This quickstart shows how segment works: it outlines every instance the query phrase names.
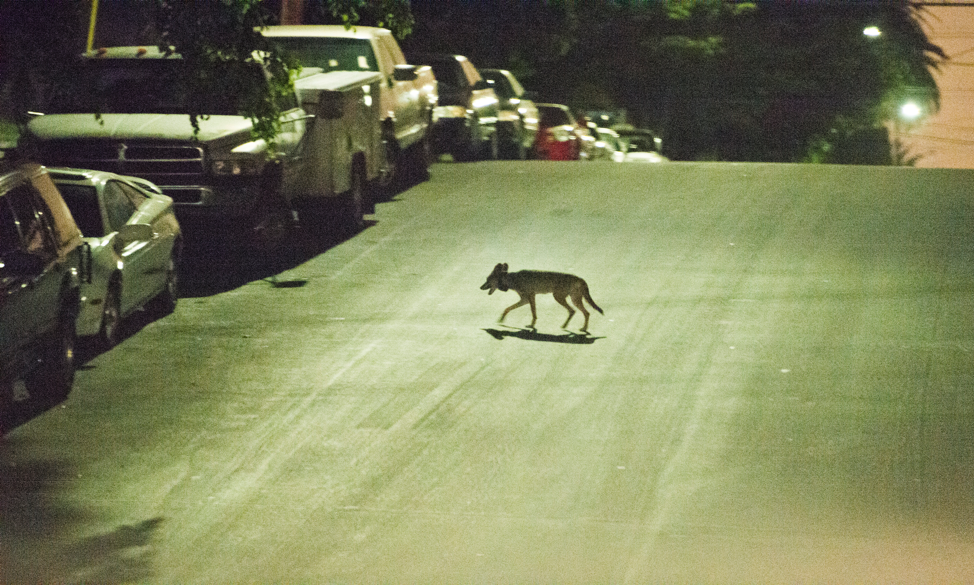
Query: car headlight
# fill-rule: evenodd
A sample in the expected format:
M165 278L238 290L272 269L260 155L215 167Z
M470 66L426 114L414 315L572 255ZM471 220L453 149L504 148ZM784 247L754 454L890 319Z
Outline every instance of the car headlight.
M459 106L439 106L433 109L433 123L441 119L465 119L467 114L466 108Z

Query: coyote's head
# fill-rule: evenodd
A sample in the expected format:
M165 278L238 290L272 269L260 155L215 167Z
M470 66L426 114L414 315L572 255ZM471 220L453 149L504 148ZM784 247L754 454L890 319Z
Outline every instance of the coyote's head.
M481 286L481 290L489 290L489 295L499 289L503 291L508 290L508 287L503 285L502 280L503 276L507 274L508 270L508 265L505 263L500 263L495 266L492 272L487 278L486 282Z

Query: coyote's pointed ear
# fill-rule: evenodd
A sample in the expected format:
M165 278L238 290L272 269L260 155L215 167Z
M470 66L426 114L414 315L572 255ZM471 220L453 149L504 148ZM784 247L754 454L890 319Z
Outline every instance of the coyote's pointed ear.
M487 278L486 282L481 286L481 290L489 290L489 295L499 288L499 285L502 275L506 273L507 269L507 265L498 263Z

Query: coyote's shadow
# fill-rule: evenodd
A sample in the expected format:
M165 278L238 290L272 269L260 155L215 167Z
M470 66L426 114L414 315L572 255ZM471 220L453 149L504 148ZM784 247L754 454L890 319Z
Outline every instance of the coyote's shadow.
M513 328L509 330L504 330L485 328L486 332L497 340L502 340L507 337L514 337L526 340L585 345L592 344L598 339L604 339L604 337L594 337L587 333L582 333L566 332L563 334L550 334L538 333L536 329L526 328Z

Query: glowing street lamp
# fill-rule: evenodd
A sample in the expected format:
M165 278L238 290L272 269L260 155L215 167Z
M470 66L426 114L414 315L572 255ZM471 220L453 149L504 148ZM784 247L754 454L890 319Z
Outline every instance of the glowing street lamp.
M863 29L863 34L870 38L877 38L882 35L882 31L878 27L873 25L874 26L868 26Z
M902 105L899 111L900 117L906 121L914 121L922 115L923 111L921 107L916 103L911 101Z

